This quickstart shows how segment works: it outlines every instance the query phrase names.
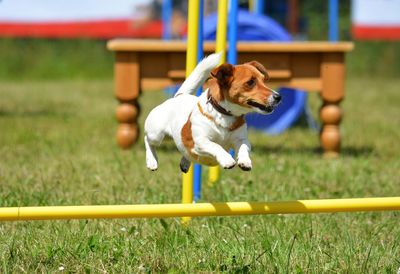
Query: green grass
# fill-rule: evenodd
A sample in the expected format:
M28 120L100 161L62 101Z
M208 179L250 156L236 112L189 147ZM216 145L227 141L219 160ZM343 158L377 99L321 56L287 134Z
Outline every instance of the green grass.
M61 272L60 267L66 272L91 273L106 272L125 273L148 272L190 273L197 272L272 273L395 273L400 267L400 212L371 212L365 213L196 218L186 227L180 225L179 219L83 220L19 222L0 222L0 273L12 273ZM116 104L111 80L74 80L70 81L50 81L0 82L0 206L165 203L180 202L181 182L178 165L180 158L172 143L168 142L159 150L160 168L156 173L145 170L143 142L130 151L119 151L114 139L116 124L113 116ZM301 199L394 196L400 194L400 118L399 79L366 77L348 79L346 99L342 105L344 110L342 156L336 160L322 160L318 150L318 134L298 125L281 135L273 137L251 132L249 137L253 147L253 171L245 173L237 169L223 172L221 181L213 188L203 187L203 201L265 201ZM163 99L163 93L143 93L141 123L150 109ZM317 95L310 97L313 113L317 113L319 103Z
M0 79L11 80L25 80L39 79L43 80L56 79L98 79L109 78L113 71L113 55L106 48L106 41L102 40L76 39L36 39L28 38L24 39L18 38L0 38Z

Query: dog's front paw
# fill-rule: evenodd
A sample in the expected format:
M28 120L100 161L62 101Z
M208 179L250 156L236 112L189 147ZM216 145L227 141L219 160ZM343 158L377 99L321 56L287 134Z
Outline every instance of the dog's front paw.
M218 161L222 168L227 169L231 169L236 165L236 161L229 155L229 157L225 157L221 159L218 159Z
M152 171L156 171L158 168L158 164L156 159L152 158L153 159L146 159L146 165L148 169Z
M252 163L250 159L251 158L241 158L239 159L238 160L238 166L244 171L250 171L252 168Z

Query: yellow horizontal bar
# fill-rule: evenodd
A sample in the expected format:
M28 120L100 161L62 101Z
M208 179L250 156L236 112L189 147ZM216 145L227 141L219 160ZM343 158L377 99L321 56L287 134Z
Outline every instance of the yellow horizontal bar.
M0 208L0 221L11 220L39 220L62 219L87 219L110 218L155 218L174 217L222 216L245 215L272 214L313 213L344 212L400 210L400 197L385 197L383 198L363 198L339 199L302 200L275 202L238 202L216 203L180 204L153 204L131 205L104 205L82 206L54 206L32 207L6 207Z

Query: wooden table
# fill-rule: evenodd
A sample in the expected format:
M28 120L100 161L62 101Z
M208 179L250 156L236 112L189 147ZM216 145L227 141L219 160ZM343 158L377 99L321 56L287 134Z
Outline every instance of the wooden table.
M270 76L270 85L285 86L304 89L309 92L319 92L322 102L320 112L322 126L320 136L320 142L326 156L337 156L340 150L340 134L339 127L342 116L342 112L338 104L344 99L345 63L345 53L351 51L354 47L352 43L348 42L331 43L327 42L298 42L290 43L245 42L237 44L238 54L238 63L254 60L258 61L266 67ZM186 42L179 41L144 40L128 39L116 39L108 41L107 49L115 52L115 94L120 104L117 108L116 115L119 125L117 132L117 140L120 147L128 148L137 141L139 130L137 123L140 106L138 100L142 90L158 90L167 86L183 82L185 75L186 53ZM215 43L205 43L204 48L206 54L215 51Z

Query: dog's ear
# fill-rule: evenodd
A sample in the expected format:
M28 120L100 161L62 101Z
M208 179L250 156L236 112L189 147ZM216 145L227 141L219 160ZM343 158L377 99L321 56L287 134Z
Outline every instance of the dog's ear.
M211 72L211 76L217 80L220 87L227 88L229 87L233 79L234 66L228 63L226 63L221 65L216 68Z
M256 61L252 61L245 64L247 64L253 66L265 76L265 81L269 80L269 76L267 71L265 67L260 63Z

